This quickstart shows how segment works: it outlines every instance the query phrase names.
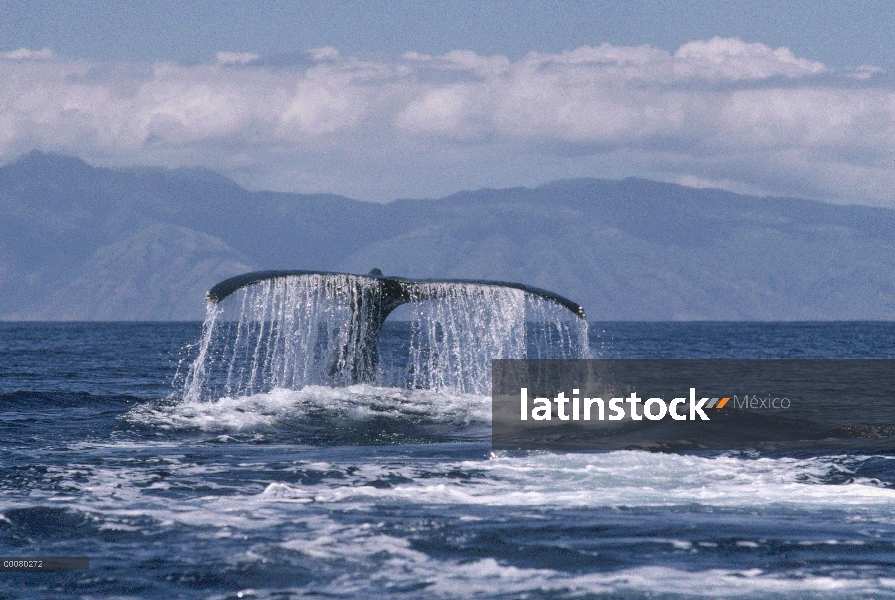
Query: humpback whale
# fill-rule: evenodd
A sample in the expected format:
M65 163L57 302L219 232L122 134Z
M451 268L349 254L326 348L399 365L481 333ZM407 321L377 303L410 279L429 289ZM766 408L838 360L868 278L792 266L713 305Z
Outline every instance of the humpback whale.
M281 278L319 276L343 279L347 276L356 282L357 288L351 296L356 304L351 307L356 317L348 326L349 330L346 344L340 348L330 363L330 375L345 375L352 382L372 380L378 360L378 336L383 323L393 310L405 303L447 298L453 286L499 287L517 289L565 308L581 319L585 319L584 309L577 303L550 291L514 282L468 279L414 279L384 275L380 269L374 268L366 276L335 272L300 270L271 270L251 272L226 279L212 287L206 295L208 301L217 304L238 290L257 283Z

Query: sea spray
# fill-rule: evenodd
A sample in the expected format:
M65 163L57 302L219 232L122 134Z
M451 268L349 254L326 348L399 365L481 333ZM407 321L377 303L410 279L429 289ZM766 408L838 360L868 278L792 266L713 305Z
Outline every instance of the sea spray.
M491 358L587 358L587 323L555 304L518 289L453 282L419 283L402 316L410 321L402 343L381 349L382 358L376 352L378 329L372 314L382 290L373 278L343 274L311 274L268 279L246 287L223 302L209 305L198 354L185 380L184 398L189 401L251 395L277 389L299 389L308 385L345 386L357 380L357 374L370 374L366 379L378 385L439 390L456 393L488 394L491 382Z
M592 358L588 340L588 326L586 320L572 316L565 310L559 307L555 303L531 294L526 294L526 347L525 358L538 359L581 359Z
M459 392L485 394L490 390L491 359L525 357L525 292L514 289L466 284L428 283L420 286L420 295L436 299L411 304L412 310L409 371L410 384L414 387L432 389L446 389Z
M206 306L206 316L203 325L202 335L198 354L191 366L186 381L184 391L184 399L191 400L199 399L206 376L208 352L214 332L214 327L221 310L215 303L208 302Z

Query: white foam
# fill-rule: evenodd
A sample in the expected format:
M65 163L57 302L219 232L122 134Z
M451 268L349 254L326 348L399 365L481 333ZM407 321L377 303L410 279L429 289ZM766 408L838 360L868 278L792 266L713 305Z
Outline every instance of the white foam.
M427 589L427 594L437 597L470 597L503 594L516 594L536 590L542 594L562 594L574 597L584 594L619 593L637 593L666 594L681 597L726 597L765 596L769 594L796 594L801 598L809 594L836 595L853 598L855 594L879 592L882 587L879 581L872 579L861 580L821 576L794 577L789 574L779 575L764 574L761 570L714 569L694 572L658 566L623 569L607 573L576 575L545 569L526 569L502 565L490 558L446 568L443 564L433 572L434 584Z
M837 486L819 483L831 474L848 473L853 457L753 458L737 455L706 457L629 451L594 454L529 453L523 456L500 452L485 460L453 460L370 456L360 448L329 454L324 462L316 453L302 460L302 449L297 449L289 471L293 483L275 479L235 478L223 494L174 498L160 492L153 472L164 469L167 483L215 489L214 475L237 468L264 474L265 458L257 456L238 463L216 462L200 463L187 458L188 442L179 453L167 442L164 456L150 456L160 446L146 444L141 461L132 465L126 455L140 449L128 441L113 464L73 464L50 469L47 475L64 483L64 493L41 497L36 489L18 503L6 498L0 511L19 506L60 505L79 510L100 523L102 530L158 534L159 529L187 531L197 539L253 538L251 546L227 559L236 562L263 561L265 556L292 552L322 563L333 577L319 577L313 584L317 593L368 595L383 589L424 589L426 597L476 597L533 593L570 596L605 593L630 594L645 593L708 597L761 597L771 595L841 597L892 594L893 580L873 577L820 575L794 570L769 572L758 569L718 569L686 570L660 566L625 568L608 572L577 574L551 568L524 568L490 558L470 562L434 557L412 546L412 534L404 538L375 518L377 505L432 506L422 512L442 514L445 505L461 520L464 513L474 520L486 516L477 506L504 507L594 508L620 506L703 506L737 510L816 511L829 519L831 511L860 523L895 522L895 491L859 477ZM711 544L676 538L639 538L687 552L715 552ZM352 509L371 515L368 522L343 523L331 515ZM812 543L825 546L860 544L862 540L823 536ZM314 472L313 483L295 484L294 471ZM762 540L736 540L746 553L761 547ZM288 539L271 543L269 532L278 532L288 523ZM96 451L108 457L115 443ZM384 481L401 481L388 488L376 484Z
M308 534L292 538L278 545L282 550L351 567L350 571L333 582L315 582L316 592L338 595L349 593L382 593L390 589L424 586L426 597L437 598L508 596L536 592L542 595L575 596L610 593L645 593L692 597L736 597L778 595L853 597L858 594L891 593L892 580L872 577L862 578L811 575L797 572L767 573L761 569L724 569L686 570L660 566L650 566L618 569L611 572L576 574L549 568L522 568L487 558L469 562L436 559L412 548L408 540L385 533L381 524L370 523L360 526L348 526L323 520Z
M186 400L176 403L145 404L132 410L127 417L131 421L164 429L198 429L210 431L242 431L272 427L286 422L300 425L303 420L309 424L322 414L346 422L361 422L376 417L390 416L398 419L407 418L454 424L460 427L472 425L490 425L491 409L490 398L486 396L444 393L428 390L410 390L359 384L347 387L307 386L299 390L279 389L249 396L225 397L212 401Z
M310 486L288 486L278 489L277 500L360 504L390 502L396 503L536 507L688 506L693 505L738 508L760 507L765 510L772 506L801 509L895 508L895 490L878 485L874 480L857 478L840 486L814 483L824 476L841 471L842 465L833 458L789 459L747 459L733 456L705 457L624 451L596 454L563 455L543 452L525 456L496 456L490 460L440 463L420 478L419 467L374 464L358 465L352 476L352 485L323 483ZM398 479L406 482L389 487L374 485L380 480ZM458 471L479 475L469 480L458 479L452 475ZM346 466L334 465L342 471Z
M325 463L312 448L277 449L290 459L289 472L316 473L305 485L279 479L272 472L267 479L228 480L220 477L236 467L251 473L266 473L264 454L239 465L215 460L198 463L185 457L190 444L186 442L179 451L170 444L145 444L142 450L131 442L122 442L120 456L110 451L115 445L82 452L104 455L104 464L72 462L64 467L49 467L46 477L53 481L52 503L77 501L90 511L123 511L127 514L151 514L168 521L217 524L222 514L232 515L234 528L262 517L277 522L286 506L312 505L337 509L366 509L373 505L445 505L457 507L532 507L567 508L700 506L753 511L843 511L843 518L855 521L895 523L895 491L874 479L848 476L839 484L820 483L830 476L847 475L854 457L752 458L734 455L709 457L627 451L588 454L530 453L522 456L499 452L484 460L388 459L388 452L378 458L357 447L329 454ZM174 485L226 490L226 496L171 502L160 493ZM27 494L29 501L42 498L38 487ZM131 463L134 454L144 455L138 463ZM162 468L168 474L161 478L155 473ZM191 426L198 421L182 417Z

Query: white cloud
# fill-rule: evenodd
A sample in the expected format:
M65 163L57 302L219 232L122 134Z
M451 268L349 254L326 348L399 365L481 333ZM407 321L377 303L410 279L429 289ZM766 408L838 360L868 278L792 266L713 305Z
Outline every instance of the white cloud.
M314 60L321 61L329 60L334 61L340 59L340 54L337 49L330 47L322 47L324 48L311 49L308 53Z
M224 51L220 51L215 54L218 64L237 64L244 65L259 59L259 55L252 53L247 53Z
M818 62L796 56L789 50L728 38L686 43L674 53L649 47L587 46L558 54L531 53L517 60L456 50L440 57L411 53L395 58L365 59L342 55L334 48L315 49L291 62L269 61L250 53L219 52L216 64L192 66L173 64L106 64L56 57L48 50L20 50L0 55L0 160L35 148L74 154L106 164L203 165L226 172L255 187L339 192L363 198L435 195L483 185L527 185L568 176L654 176L669 180L728 182L725 187L895 204L895 88L886 74L870 66L838 74Z
M0 59L13 60L45 60L53 57L52 49L46 48L39 50L32 50L25 48L21 48L16 50L3 53L0 53Z
M763 79L775 76L780 76L792 78L829 72L829 70L821 63L795 57L789 49L784 47L773 49L758 43L746 43L738 39L720 38L716 37L709 41L696 41L685 44L674 55L679 72L698 77L712 76L732 81L747 79Z

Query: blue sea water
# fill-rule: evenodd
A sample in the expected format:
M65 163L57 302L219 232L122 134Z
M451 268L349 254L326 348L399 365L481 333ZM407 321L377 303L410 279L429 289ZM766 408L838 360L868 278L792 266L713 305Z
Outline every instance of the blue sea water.
M895 453L615 452L491 452L489 397L367 385L315 386L206 401L183 400L180 381L196 351L202 324L1 324L0 340L0 554L7 556L90 556L89 571L0 573L0 596L15 598L630 598L751 597L814 598L895 597ZM591 323L591 349L603 358L895 358L895 323ZM384 343L404 335L402 327L386 324Z

